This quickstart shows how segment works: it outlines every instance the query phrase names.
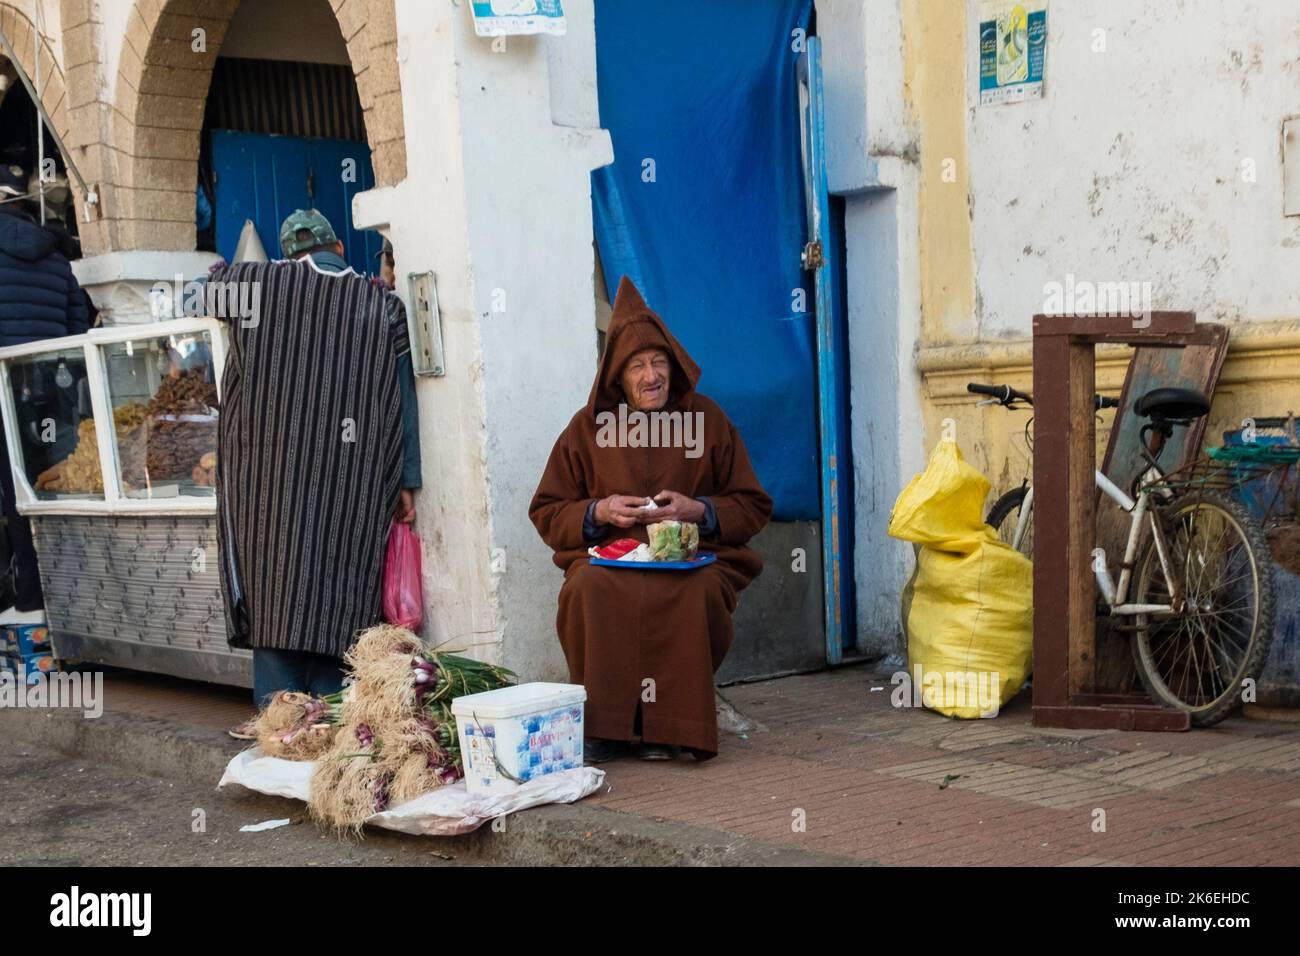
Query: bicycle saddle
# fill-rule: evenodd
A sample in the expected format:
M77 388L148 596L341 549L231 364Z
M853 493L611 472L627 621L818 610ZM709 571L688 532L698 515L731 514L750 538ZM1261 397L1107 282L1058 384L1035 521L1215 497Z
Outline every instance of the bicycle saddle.
M1202 393L1192 389L1164 387L1151 390L1140 396L1135 403L1134 410L1139 415L1170 420L1189 420L1199 418L1209 413L1211 401Z

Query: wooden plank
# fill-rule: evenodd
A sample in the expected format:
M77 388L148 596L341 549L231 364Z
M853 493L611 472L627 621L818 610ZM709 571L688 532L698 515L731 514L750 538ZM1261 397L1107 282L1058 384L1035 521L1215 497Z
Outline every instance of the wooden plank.
M1095 487L1096 451L1094 398L1095 394L1095 347L1090 343L1071 341L1069 348L1068 397L1068 445L1065 463L1068 473L1067 590L1046 593L1064 595L1067 610L1069 678L1068 687L1071 696L1094 689L1095 643L1095 580L1091 571L1095 534L1095 498L1092 492ZM1044 527L1036 522L1037 529Z
M1107 693L1086 693L1079 695L1072 699L1073 705L1088 706L1114 706L1150 708L1155 706L1145 692L1111 694Z
M1149 420L1132 412L1134 402L1144 393L1158 387L1194 388L1212 398L1226 353L1229 330L1221 324L1200 323L1184 347L1138 345L1127 371L1101 470L1125 492L1148 466L1141 454L1140 429ZM1126 691L1138 685L1128 635L1112 630L1104 620L1097 628L1096 665L1097 691ZM1105 550L1116 578L1129 531L1129 516L1098 493L1097 546ZM1189 463L1201 452L1207 421L1204 417L1185 429L1177 429L1159 458L1167 471Z
M1191 725L1186 712L1131 704L1128 696L1096 695L1095 596L1090 555L1096 544L1095 445L1094 391L1095 387L1095 344L1101 340L1143 345L1155 341L1178 347L1196 335L1193 313L1153 313L1143 326L1134 326L1131 319L1033 316L1033 380L1037 421L1033 482L1035 487L1034 660L1033 723L1038 726L1135 730L1185 730Z
M1156 707L1124 707L1073 705L1056 707L1034 705L1032 712L1032 724L1037 726L1084 730L1107 730L1165 732L1185 731L1190 729L1190 717L1186 712Z
M1095 343L1102 342L1116 342L1127 344L1150 342L1162 337L1168 340L1169 344L1177 344L1183 336L1193 334L1196 328L1195 313L1187 311L1157 311L1149 313L1142 325L1136 325L1133 317L1121 316L1071 315L1067 316L1036 314L1033 318L1033 335L1066 335Z
M1064 466L1069 448L1067 428L1037 428L1033 464L1035 543L1033 567L1033 595L1065 595L1068 586L1067 543L1069 472ZM1040 599L1033 602L1033 653L1034 665L1033 698L1035 714L1041 706L1063 707L1069 704L1068 655L1068 620L1065 601ZM1068 393L1066 388L1070 357L1070 341L1067 336L1045 333L1041 327L1053 321L1035 315L1033 341L1033 389L1036 419L1047 422L1065 422L1068 418Z

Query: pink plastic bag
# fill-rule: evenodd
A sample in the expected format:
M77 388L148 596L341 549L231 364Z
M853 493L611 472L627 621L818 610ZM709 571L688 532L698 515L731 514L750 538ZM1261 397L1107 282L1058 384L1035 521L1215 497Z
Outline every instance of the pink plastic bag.
M421 551L419 539L412 530L410 525L394 521L391 527L386 552L383 586L383 614L388 623L417 632L421 626L423 606L422 599Z

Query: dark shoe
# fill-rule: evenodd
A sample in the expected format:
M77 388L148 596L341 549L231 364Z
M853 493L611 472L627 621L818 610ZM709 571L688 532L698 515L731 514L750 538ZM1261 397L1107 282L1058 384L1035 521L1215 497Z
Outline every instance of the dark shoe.
M680 756L681 750L680 746L648 743L643 742L639 749L639 756L641 760L658 761L668 761L675 760Z
M590 765L605 762L620 756L626 748L625 742L598 738L584 738L584 765Z

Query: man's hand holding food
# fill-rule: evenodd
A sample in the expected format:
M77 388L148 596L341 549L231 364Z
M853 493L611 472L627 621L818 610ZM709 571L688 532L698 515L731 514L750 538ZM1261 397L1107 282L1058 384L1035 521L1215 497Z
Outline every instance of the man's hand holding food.
M703 502L678 492L670 490L661 490L654 498L657 508L644 512L642 523L648 523L673 520L699 524L704 520L707 510Z
M699 523L706 517L707 509L702 502L675 491L663 490L652 498L628 495L611 495L597 502L593 516L597 525L612 524L621 528L627 528L637 524L647 524L671 520Z

